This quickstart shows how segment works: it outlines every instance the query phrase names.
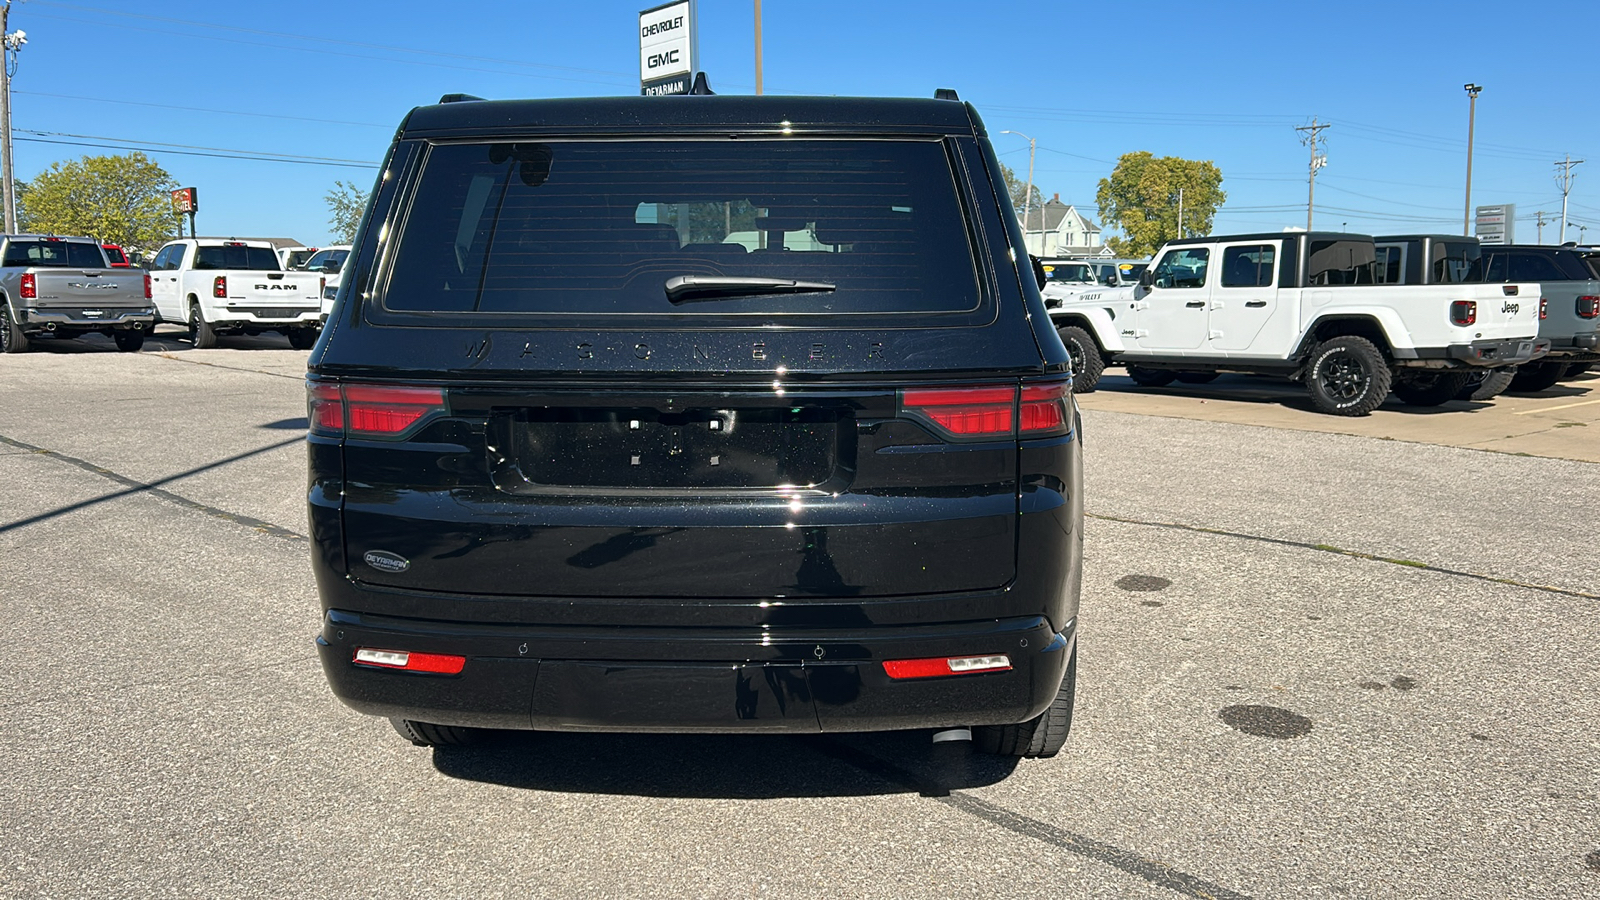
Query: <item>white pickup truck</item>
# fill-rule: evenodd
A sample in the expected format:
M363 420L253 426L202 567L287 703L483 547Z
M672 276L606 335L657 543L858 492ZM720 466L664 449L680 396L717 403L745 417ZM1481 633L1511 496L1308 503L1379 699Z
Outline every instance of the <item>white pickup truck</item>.
M1136 383L1152 387L1173 381L1206 382L1222 372L1277 374L1305 383L1315 405L1325 413L1349 416L1369 415L1392 391L1407 404L1433 406L1454 398L1475 368L1513 366L1544 356L1550 341L1538 339L1540 292L1539 284L1468 284L1388 285L1377 283L1374 239L1346 233L1298 232L1193 238L1168 242L1136 286L1083 292L1048 310L1072 358L1076 392L1092 391L1106 363L1122 363Z
M189 324L196 349L215 347L218 335L281 332L295 349L309 349L315 342L322 319L322 276L312 272L283 272L270 242L214 239L182 239L163 245L150 266L152 296L160 321Z

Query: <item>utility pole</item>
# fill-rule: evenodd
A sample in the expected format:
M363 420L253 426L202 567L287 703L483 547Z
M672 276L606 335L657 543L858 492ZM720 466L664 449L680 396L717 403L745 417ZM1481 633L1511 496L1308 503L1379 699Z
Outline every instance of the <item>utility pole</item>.
M11 0L4 0L4 5L0 9L0 41L3 45L4 58L0 63L0 192L3 196L4 226L6 233L13 234L17 232L16 203L13 162L11 116L11 80L16 70L18 53L26 41L25 32L19 30L13 34L9 30L9 15Z
M1536 244L1542 244L1542 228L1545 223L1544 217L1550 213L1543 211L1535 211L1536 221Z
M1030 145L1029 168L1022 221L1025 249L1026 247L1028 218L1031 207L1031 199L1034 170L1034 160L1036 148L1036 140L1020 132L1007 130L1000 133L1015 134L1028 140ZM1043 225L1044 215L1041 211L1041 255L1044 255L1044 229Z
M1572 160L1568 153L1564 161L1557 161L1554 165L1562 171L1556 176L1557 183L1561 186L1562 196L1561 228L1558 243L1565 243L1568 220L1568 195L1570 191L1573 177L1571 170L1573 166L1582 164L1585 160Z
M754 0L755 52L755 94L759 96L763 94L763 51L762 28L762 7L761 0Z
M1330 124L1320 124L1315 117L1312 126L1298 126L1295 131L1306 133L1306 137L1302 138L1302 144L1310 144L1310 159L1308 179L1308 189L1307 232L1312 230L1314 202L1314 184L1317 171L1328 163L1326 154L1318 156L1317 149L1320 132L1328 128Z
M1471 236L1471 195L1475 116L1475 102L1483 87L1474 83L1468 83L1463 86L1469 96L1469 126L1467 156L1466 181L1463 232L1464 236Z

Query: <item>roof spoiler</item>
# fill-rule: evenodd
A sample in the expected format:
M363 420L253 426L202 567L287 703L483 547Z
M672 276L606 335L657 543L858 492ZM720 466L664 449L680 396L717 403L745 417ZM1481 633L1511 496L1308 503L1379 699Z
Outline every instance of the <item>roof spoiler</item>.
M483 101L485 98L463 93L449 93L440 97L439 104L445 104L461 102Z
M939 100L959 101L960 99L955 89L946 88L937 88L934 94L934 99Z

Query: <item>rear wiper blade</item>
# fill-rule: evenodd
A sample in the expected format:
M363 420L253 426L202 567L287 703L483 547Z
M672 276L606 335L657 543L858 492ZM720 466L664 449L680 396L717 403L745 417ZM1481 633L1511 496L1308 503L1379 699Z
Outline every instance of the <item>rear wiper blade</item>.
M695 301L769 294L828 292L836 291L836 285L829 283L765 277L747 277L680 275L666 280L664 287L669 301L675 304Z

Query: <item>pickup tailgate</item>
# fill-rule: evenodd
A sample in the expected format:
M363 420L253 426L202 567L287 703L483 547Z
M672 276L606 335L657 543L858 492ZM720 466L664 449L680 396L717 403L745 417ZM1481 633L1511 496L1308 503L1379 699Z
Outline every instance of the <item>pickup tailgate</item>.
M29 267L23 274L33 278L37 292L37 298L27 302L39 308L65 308L80 309L140 307L151 306L145 292L145 274L142 270L126 269L66 269L51 267Z
M1474 340L1532 338L1538 335L1540 320L1541 287L1538 283L1525 284L1479 284L1458 286L1473 291L1472 296L1464 298L1476 303L1476 323L1465 331L1471 331Z
M225 297L225 304L231 310L250 313L260 318L293 318L308 312L321 312L322 275L313 273L242 270L229 270L213 275L212 296L220 301Z

